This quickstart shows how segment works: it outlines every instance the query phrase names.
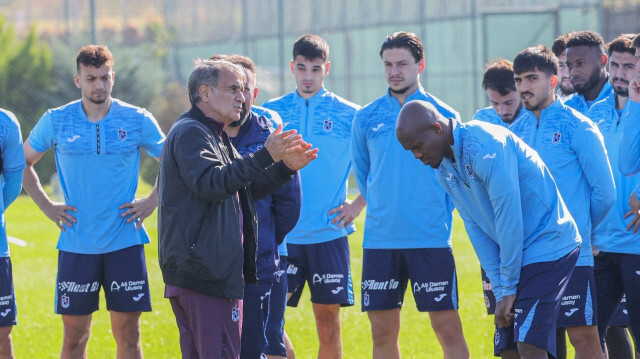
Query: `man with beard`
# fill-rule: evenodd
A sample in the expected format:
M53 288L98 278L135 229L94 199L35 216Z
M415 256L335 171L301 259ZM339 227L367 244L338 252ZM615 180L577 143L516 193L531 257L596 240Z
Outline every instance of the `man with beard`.
M570 33L566 44L566 65L569 72L571 82L576 92L569 98L564 101L566 105L573 108L582 114L586 114L589 108L595 103L604 99L613 94L613 89L608 80L608 75L606 70L607 60L607 56L605 52L605 44L601 35L592 31L581 31Z
M636 65L634 78L630 80L629 88L629 98L628 111L623 115L628 117L627 123L620 147L620 171L627 176L633 175L640 172L640 59ZM631 212L635 215L634 222L634 231L637 231L640 221L640 191L636 188L635 194L630 197ZM640 57L640 33L633 39L633 46L635 50L635 57L637 61Z
M276 276L276 272L281 266L279 262L283 259L278 255L277 246L283 242L285 236L295 225L300 214L301 194L299 174L296 174L291 181L269 195L255 202L256 211L258 216L258 248L257 265L258 283L246 283L243 301L243 320L241 342L241 359L259 359L266 355L275 355L287 358L283 332L270 338L279 338L278 342L267 343L266 323L269 316L277 317L281 323L284 319L284 305L270 305L275 283L282 278ZM281 122L279 115L273 111L254 106L259 90L256 83L256 70L253 61L248 57L241 55L213 55L210 60L223 59L242 67L246 76L246 82L243 93L245 100L239 120L230 124L225 130L234 146L242 156L246 156L262 148L269 135Z
M491 106L478 110L474 115L472 119L487 122L501 126L508 127L522 115L526 112L522 111L522 104L513 79L513 64L507 60L503 59L498 61L488 64L484 72L482 86L487 96Z
M360 191L368 203L363 240L362 311L366 311L370 320L373 342L373 358L400 358L399 338L401 319L400 311L409 279L418 311L429 312L431 325L443 349L445 358L469 358L469 352L463 334L458 311L456 271L451 245L452 203L438 182L433 169L417 165L410 154L403 150L394 133L398 114L406 102L416 99L431 102L443 116L459 121L458 113L423 89L418 79L425 68L425 55L421 40L412 32L397 32L388 36L381 46L380 53L389 87L386 94L359 110L353 122L352 147L355 177ZM429 288L430 282L442 284Z
M367 204L359 194L353 201L347 199L347 181L351 167L350 145L351 125L355 111L360 107L325 89L323 84L331 66L329 60L329 44L318 35L306 34L295 40L290 66L297 86L294 91L281 97L267 101L263 106L278 113L286 129L295 129L318 148L323 155L300 172L303 199L300 218L293 230L287 235L288 261L287 275L289 297L287 305L296 307L306 283L309 283L319 342L319 358L342 358L341 326L339 314L341 306L352 306L354 302L351 274L349 247L347 235L354 231L353 221Z
M508 128L520 117L524 115L527 111L522 111L522 103L519 95L516 90L513 69L513 64L507 60L503 59L492 63L487 66L484 72L482 86L486 93L491 106L477 111L474 115L472 119L490 123ZM495 314L496 301L495 296L492 290L491 283L486 274L485 270L481 268L481 272L486 309L489 315ZM494 355L504 357L518 357L516 344L511 342L509 346L500 348L494 352Z
M571 342L580 358L602 358L597 329L595 290L591 244L591 233L602 221L616 200L615 186L602 136L596 126L586 117L556 99L554 91L558 80L557 75L558 67L557 58L545 47L541 45L522 50L514 59L514 69L516 86L525 107L529 112L510 129L537 151L553 176L568 209L578 225L582 241L579 260L565 291L557 326L566 328Z
M557 58L559 67L558 72L558 76L559 80L558 89L555 96L562 100L566 99L574 93L575 93L575 89L572 84L570 78L568 69L566 65L566 44L571 32L560 36L554 40L551 50Z
M599 251L594 260L594 272L597 298L598 318L598 326L601 342L605 337L610 358L633 358L631 344L623 326L629 325L629 317L622 311L624 307L628 313L638 315L636 310L629 311L621 301L623 294L626 290L636 291L640 284L635 273L618 269L625 266L640 264L640 257L634 254L640 253L640 247L637 242L637 236L627 230L632 220L625 216L629 211L628 198L640 182L640 175L625 177L618 167L619 157L618 150L628 118L623 116L629 102L629 83L636 76L635 71L637 60L634 56L635 50L632 45L634 34L623 34L608 44L610 82L616 93L595 104L589 109L587 116L595 122L602 133L615 180L617 195L616 203L600 225L594 230L592 240L595 250ZM633 305L640 310L640 298L636 297L631 301L627 300L626 305ZM638 325L635 330L640 330ZM640 319L634 318L640 323Z
M510 340L517 342L518 351L523 358L547 358L547 352L555 355L555 339L554 328L561 297L578 257L580 238L576 225L568 211L548 170L536 152L506 128L477 121L460 124L453 119L442 116L434 106L425 101L418 100L407 103L401 111L396 129L397 137L404 148L412 153L415 158L435 169L439 182L451 197L465 224L467 232L482 266L487 271L498 301L495 319L497 327L494 344Z
M158 203L157 186L146 199L135 199L139 176L140 150L145 149L149 155L156 158L160 156L165 138L153 116L145 110L110 97L115 76L113 56L106 46L89 45L80 49L76 60L77 70L74 80L82 95L81 99L55 109L48 110L38 121L24 145L26 164L23 184L26 191L38 206L61 230L57 247L59 251L55 311L62 316L64 335L61 358L85 358L90 334L92 313L98 310L100 286L104 289L113 335L117 342L117 357L142 358L142 347L140 341L140 312L151 310L147 272L143 245L151 241L141 222L155 210ZM64 198L64 203L53 202L45 192L33 167L51 147L55 150L56 165Z

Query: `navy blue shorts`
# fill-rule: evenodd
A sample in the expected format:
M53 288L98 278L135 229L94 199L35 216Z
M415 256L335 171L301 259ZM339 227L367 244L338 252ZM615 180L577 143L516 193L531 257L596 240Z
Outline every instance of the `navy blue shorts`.
M545 350L555 357L556 353L556 320L560 307L560 302L571 276L579 255L579 247L570 253L555 261L535 263L522 267L514 307L514 327L497 329L494 339L494 352L498 353L509 346L513 346L512 342L524 342Z
M263 355L263 349L266 343L265 330L266 321L268 316L272 282L261 282L256 284L246 284L245 287L243 301L243 317L241 341L241 359L260 359Z
M612 317L609 323L609 327L626 327L630 326L630 322L626 302L626 296L623 296L620 303L617 308Z
M455 265L451 248L422 248L420 249L364 249L363 258L362 291L362 311L401 309L408 282L411 279L411 286L418 311L425 312L458 309L456 276Z
M265 330L266 342L264 350L265 354L269 355L286 357L287 352L284 340L284 328L287 290L287 277L286 273L287 265L287 256L281 256L276 275L276 279L273 284L271 291L268 316Z
M287 270L288 292L292 294L286 305L296 307L298 303L306 282L308 282L311 295L311 302L321 304L339 304L343 306L351 306L355 303L351 275L349 247L347 237L342 237L331 241L314 244L299 245L288 243L288 265Z
M598 308L598 319L599 317L598 329L602 345L604 346L606 335L606 331L616 310L623 296L626 296L626 307L629 319L629 325L636 344L640 338L636 333L640 333L640 255L603 252L601 251L594 259L594 273L597 292Z
M65 315L87 315L99 310L99 296L100 286L104 288L107 309L119 312L130 312L151 311L151 304L143 245L136 245L119 250L103 254L82 254L59 251L57 282L55 300L55 313Z
M485 271L481 267L481 273L482 279L483 289L485 304L487 311L487 315L494 315L495 313L496 300L492 290L492 287L490 281L487 276Z
M15 298L15 294L12 275L12 266L10 257L2 257L0 260L0 327L12 326L17 324L17 307Z
M595 288L595 283L593 271L593 267L589 266L576 266L570 279L561 301L560 312L557 319L557 326L562 328L571 327L597 325L597 302Z

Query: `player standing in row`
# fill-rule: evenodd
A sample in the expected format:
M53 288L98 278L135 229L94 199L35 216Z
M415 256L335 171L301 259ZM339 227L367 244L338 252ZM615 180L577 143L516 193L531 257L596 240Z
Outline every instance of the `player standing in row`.
M329 73L330 68L328 43L318 35L309 34L296 39L293 48L293 60L289 63L297 85L293 92L264 103L264 107L278 112L286 129L294 129L323 153L318 159L302 170L300 174L303 199L299 222L287 236L288 258L289 306L297 306L306 282L309 283L319 341L319 358L342 358L342 347L339 311L341 306L350 306L355 303L351 275L349 247L347 236L351 231L352 222L367 204L359 194L353 201L347 200L347 181L351 167L350 147L351 125L355 111L360 107L324 89L324 79Z
M593 105L586 114L599 128L603 136L614 177L617 195L616 203L600 225L593 232L593 246L599 252L594 259L594 271L596 287L598 315L598 329L603 345L605 336L610 358L632 358L633 356L629 341L623 328L615 327L619 333L612 337L608 326L620 323L611 323L611 319L620 316L616 311L624 290L634 291L640 283L634 271L619 271L619 268L640 265L640 246L637 242L637 236L626 230L632 219L625 219L625 214L629 212L628 198L640 182L640 175L625 177L619 169L619 155L618 150L628 118L622 114L627 110L629 102L629 83L636 76L635 69L637 61L634 57L635 51L632 45L634 34L623 34L607 45L609 58L609 79L615 94ZM640 310L640 298L636 296L632 302L626 301L627 305L633 305ZM640 325L635 329L640 330ZM616 338L616 342L611 341Z
M91 327L91 314L99 308L99 289L103 287L110 316L113 334L117 344L117 356L124 358L142 358L140 338L140 312L152 310L143 245L151 241L141 222L154 211L158 202L157 187L144 199L135 199L139 176L140 151L142 147L154 158L160 157L165 137L153 116L145 110L111 97L115 76L113 55L105 46L90 45L81 48L76 60L77 70L74 80L82 95L81 99L55 109L48 110L39 120L24 145L26 168L24 172L24 188L38 206L61 230L57 247L59 251L55 306L56 313L61 314L64 326L64 337L61 358L85 358ZM64 195L64 203L53 202L44 191L33 167L50 148L54 148L58 174Z
M371 324L374 358L400 358L399 335L403 298L409 279L418 310L429 312L432 327L443 349L445 358L468 358L469 353L463 334L458 312L457 281L454 261L451 247L452 203L438 182L433 169L417 165L410 154L405 152L395 136L395 129L398 113L406 102L416 99L429 101L445 116L459 121L458 113L423 89L418 79L425 68L425 55L421 41L415 34L408 32L397 32L388 36L381 46L380 55L382 59L389 88L386 94L359 110L354 120L352 132L352 147L357 185L368 204L363 242L362 310L367 312Z
M580 238L576 225L563 202L552 176L538 155L519 138L505 128L476 121L460 124L451 118L445 118L430 104L424 101L412 101L402 108L397 127L397 136L403 147L412 152L415 158L435 169L440 183L451 197L465 223L465 227L482 266L490 278L497 301L495 343L515 341L521 356L525 358L547 358L547 351L555 356L555 321L560 305L559 301L575 266L579 250Z
M259 225L258 230L257 283L246 283L243 301L243 319L241 339L241 359L259 359L267 354L275 354L286 357L286 350L272 351L284 348L284 338L281 332L278 343L269 343L272 347L270 353L266 351L267 340L266 325L269 316L279 317L281 322L284 317L284 306L271 305L271 296L276 277L280 259L277 250L278 244L282 243L287 233L296 225L300 212L301 199L300 178L297 173L291 181L272 193L255 202ZM267 138L282 121L276 112L253 105L259 92L256 82L256 72L254 62L244 55L228 55L221 58L243 68L246 78L246 83L243 93L245 100L239 120L226 127L225 132L229 135L231 142L241 156L246 156L262 148Z
M568 38L572 33L568 33L560 36L554 40L551 50L557 58L559 67L558 72L558 88L555 96L561 100L565 100L575 93L575 89L571 82L569 71L566 65L566 45Z
M584 115L593 104L604 99L613 94L613 89L608 80L609 76L606 69L607 61L607 56L605 52L605 44L601 35L592 31L581 31L569 33L566 44L566 66L569 72L571 82L576 92L570 97L566 99L564 103L568 106L573 108Z
M498 61L488 64L484 72L482 86L486 93L491 106L477 111L474 115L472 119L490 123L508 128L518 119L526 113L523 107L520 97L516 89L514 80L513 65L510 61L502 59ZM486 309L489 315L495 315L496 300L492 290L491 282L487 276L485 270L481 268L481 272ZM517 345L512 341L505 347L494 346L494 355L505 357L513 356L517 357Z
M549 169L567 206L579 229L582 240L580 255L575 269L566 290L557 327L566 327L570 340L581 358L601 358L597 329L595 290L593 271L593 255L591 245L591 234L604 218L615 202L616 196L614 182L602 136L596 126L586 117L555 99L558 65L557 58L544 46L526 48L518 54L514 61L514 68L516 87L528 112L510 129L536 151Z
M4 212L20 193L22 184L23 171L25 163L20 125L14 114L1 108L0 111L0 172L2 176L2 189L0 197L0 213L2 217L0 224L0 297L3 303L0 307L0 358L13 358L13 350L11 334L13 328L17 323L17 309L12 272L12 267L8 245Z

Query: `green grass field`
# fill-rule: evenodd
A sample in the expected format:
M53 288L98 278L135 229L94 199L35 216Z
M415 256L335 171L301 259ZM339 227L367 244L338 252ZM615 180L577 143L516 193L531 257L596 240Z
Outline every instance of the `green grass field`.
M8 234L28 242L27 248L10 244L18 306L18 325L13 332L14 347L17 358L38 358L59 357L62 340L62 321L54 312L54 293L57 268L57 252L55 248L59 232L54 223L47 219L27 196L20 196L6 213ZM453 248L457 267L460 311L465 336L473 358L492 358L493 318L485 314L479 265L460 219L456 215L453 234ZM163 298L163 283L157 260L157 234L156 213L144 222L153 242L146 246L147 263L151 288L153 311L142 315L142 340L145 356L149 358L180 358L177 327L168 301ZM342 310L342 334L345 358L370 358L372 346L368 319L360 310L360 285L362 261L362 233L364 216L360 215L356 222L359 229L350 239L356 305ZM403 358L441 358L442 354L438 343L431 329L427 313L417 312L409 289L402 313L402 325L400 342ZM307 289L298 307L287 311L285 327L294 345L298 358L314 358L317 353L317 341L313 317ZM89 358L115 358L115 343L110 330L109 316L101 296L101 310L95 313L89 349ZM145 187L140 192L148 192L149 188Z

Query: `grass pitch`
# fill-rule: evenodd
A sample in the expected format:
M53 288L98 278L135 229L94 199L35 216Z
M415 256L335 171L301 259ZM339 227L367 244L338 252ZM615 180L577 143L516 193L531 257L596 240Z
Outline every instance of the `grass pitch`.
M58 228L41 212L29 197L21 195L6 213L7 230L10 235L29 242L25 248L10 244L18 308L18 325L13 332L14 349L17 358L46 358L59 357L62 343L62 321L54 312L54 294L57 269L57 252L55 248L59 232ZM493 318L485 313L479 265L460 219L456 214L453 230L453 249L457 267L460 312L465 336L473 358L489 358L493 356ZM146 247L146 252L153 311L142 315L142 343L146 358L179 358L180 354L177 328L168 300L163 298L164 287L157 259L157 218L155 213L144 222L153 242ZM360 285L362 262L362 234L364 214L355 221L359 230L349 238L351 250L351 259L356 305L341 310L344 358L370 358L372 346L369 323L366 315L360 311ZM431 329L427 313L416 312L412 291L408 290L405 297L400 338L401 351L404 358L442 358L442 353L437 340ZM308 289L306 289L298 307L288 309L285 327L293 343L298 358L314 358L317 354L317 338ZM100 311L93 314L93 326L88 352L90 358L115 358L115 342L111 333L109 315L105 308L104 298L101 294ZM150 189L144 186L139 192L148 193Z

